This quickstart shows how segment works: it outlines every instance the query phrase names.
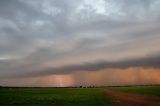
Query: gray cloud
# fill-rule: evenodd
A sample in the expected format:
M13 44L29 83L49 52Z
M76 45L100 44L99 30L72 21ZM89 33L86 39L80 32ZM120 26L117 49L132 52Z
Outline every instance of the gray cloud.
M151 67L158 66L159 60L154 58L152 62L151 58L160 52L160 48L158 47L160 40L160 22L159 18L160 14L159 9L160 0L136 0L132 1L128 0L98 0L81 0L77 1L71 0L34 0L36 1L28 0L1 0L0 3L0 76L22 75L29 73L35 73L36 75L47 74L65 73L80 70L94 70L103 68L113 68L135 66L149 66ZM134 61L127 61L135 58L139 59ZM143 58L147 58L147 64ZM98 61L106 61L103 63ZM70 65L71 64L79 64L77 65ZM82 63L88 63L85 65ZM92 63L94 64L87 64Z
M18 74L9 77L12 77L10 78L19 77L28 77L43 76L55 74L67 74L77 71L96 71L106 69L125 69L134 67L153 68L160 68L160 57L158 54L158 56L146 58L136 59L132 60L128 60L113 62L102 61L95 63L87 63L70 65L61 67L53 68L42 69L36 72L27 73L23 74L19 74L18 76Z

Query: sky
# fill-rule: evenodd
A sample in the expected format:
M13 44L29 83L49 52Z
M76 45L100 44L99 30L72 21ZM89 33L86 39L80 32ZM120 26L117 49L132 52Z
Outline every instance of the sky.
M91 85L98 86L127 85L150 84L160 84L160 7L160 0L0 0L0 85L5 86L54 86L79 86L81 85L86 86Z

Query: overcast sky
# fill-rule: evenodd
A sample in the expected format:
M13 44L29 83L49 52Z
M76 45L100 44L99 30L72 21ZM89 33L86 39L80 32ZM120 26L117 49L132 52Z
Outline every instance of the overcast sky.
M134 84L141 80L141 83L160 83L160 79L156 79L152 82L145 82L149 75L153 79L155 76L149 74L148 70L152 70L151 73L156 73L160 76L160 4L160 0L0 0L0 80L0 84L4 85L35 86L30 80L36 79L36 86L64 86L54 81L57 80L66 80L68 85L78 85L88 81L87 76L91 78L91 73L100 77L95 81L97 85L104 84L116 84L113 79L112 83L105 80L105 77L100 80L103 72L107 76L113 75L120 76L117 78L122 79L122 74L130 72L130 76L137 77L141 71L141 79L137 80L133 83L133 81L128 82L127 84ZM44 85L49 79L55 83ZM77 78L78 74L81 78L85 77L86 80L82 81ZM120 84L126 84L125 79L121 80ZM92 76L92 79L96 79L96 76ZM28 85L25 85L24 82L28 82ZM86 84L95 84L90 82L89 82ZM148 74L142 74L142 68L144 73ZM21 82L17 81L22 78ZM131 67L133 71L129 71ZM136 74L131 74L136 71ZM127 71L122 72L123 69ZM10 82L11 78L13 82ZM110 73L112 72L117 74Z

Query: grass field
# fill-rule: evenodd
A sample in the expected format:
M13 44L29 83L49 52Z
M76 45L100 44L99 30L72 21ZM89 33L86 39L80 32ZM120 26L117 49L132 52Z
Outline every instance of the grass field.
M107 96L105 91L108 89L113 89L113 91L116 90L124 92L135 93L151 96L156 96L160 97L160 86L143 86L139 87L109 87L101 89L102 88L0 88L0 106L108 106L113 106L115 105L114 100L111 95L109 96ZM123 95L124 94L120 95L123 96ZM152 101L153 103L155 102L153 101Z
M133 87L115 87L111 88L113 89L126 92L135 93L146 95L153 96L160 96L160 86L137 86Z
M77 88L66 88L68 89L60 88L1 88L0 91L0 106L103 106L106 104L111 104L111 100L107 97L106 96L101 90L97 89L93 89L87 88L83 89Z

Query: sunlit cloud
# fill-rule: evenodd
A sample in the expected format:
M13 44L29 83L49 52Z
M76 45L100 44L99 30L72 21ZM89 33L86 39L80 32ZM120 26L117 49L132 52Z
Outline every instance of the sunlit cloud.
M80 85L87 86L110 86L129 85L143 85L160 84L160 69L151 68L133 67L135 68L117 69L104 69L96 71L77 71L70 74L60 75L50 75L37 77L23 78L16 78L4 79L0 81L0 84L7 86L9 85L12 86L31 86L52 87L59 87L78 86L82 86Z

